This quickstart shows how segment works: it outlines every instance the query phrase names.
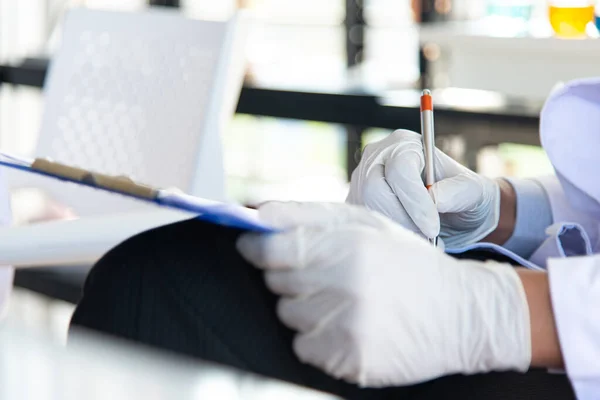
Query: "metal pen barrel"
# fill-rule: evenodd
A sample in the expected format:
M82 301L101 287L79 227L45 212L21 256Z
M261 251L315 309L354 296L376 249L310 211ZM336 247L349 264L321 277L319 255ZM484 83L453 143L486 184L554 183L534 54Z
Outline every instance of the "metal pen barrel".
M424 90L421 99L421 123L422 137L425 161L425 184L428 189L435 183L434 152L435 144L434 124L432 100L431 98L431 94L429 90Z
M424 171L425 177L425 185L428 190L435 182L435 164L434 160L435 140L433 108L433 104L430 90L423 90L421 97L421 132L423 147L425 162L425 167ZM435 238L429 238L429 241L432 245L437 246L437 237Z

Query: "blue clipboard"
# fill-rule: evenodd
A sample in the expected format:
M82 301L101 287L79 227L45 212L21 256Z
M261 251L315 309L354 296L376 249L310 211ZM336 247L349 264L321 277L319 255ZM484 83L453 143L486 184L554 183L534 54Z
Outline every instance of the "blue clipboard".
M35 164L16 157L11 156L0 152L0 157L7 158L12 161L4 161L0 158L0 165L10 168L36 174L63 181L129 197L161 206L189 212L196 214L198 219L214 224L259 233L276 233L278 230L259 221L257 213L252 210L240 206L209 201L191 195L152 188L144 185L140 185L123 177L112 177L98 174L45 160L35 160L58 166L67 170L71 169L83 174L75 179L61 173L54 173L50 170L42 170L34 168ZM459 249L446 249L447 254L458 254L468 252L472 250L484 250L501 254L510 258L526 268L534 270L544 270L514 253L500 246L489 243L479 243ZM95 179L87 179L88 175L104 177L110 180L123 180L132 186L143 188L138 196L135 191L123 190L105 185Z
M157 189L144 186L147 190L144 195L138 195L134 192L123 190L102 184L93 179L77 179L61 173L54 173L50 170L39 170L26 162L20 161L22 159L4 154L0 155L11 160L19 160L20 162L0 160L0 166L6 167L63 181L68 183L80 185L103 191L121 195L161 206L197 214L198 219L215 224L235 228L242 230L263 233L275 233L276 229L260 222L256 213L245 207L223 203L208 201L194 196ZM51 163L69 169L76 169L57 163ZM144 187L129 180L130 184L140 187ZM88 176L92 177L99 174L88 172ZM123 177L107 177L109 178L123 180Z

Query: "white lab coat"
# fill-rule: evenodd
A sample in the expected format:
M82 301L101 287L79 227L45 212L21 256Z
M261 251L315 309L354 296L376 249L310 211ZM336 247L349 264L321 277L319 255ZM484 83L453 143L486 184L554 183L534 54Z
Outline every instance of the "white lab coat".
M588 245L583 255L574 253L572 257L549 259L547 264L553 306L559 337L568 375L579 399L600 399L600 79L595 78L571 82L552 93L545 105L541 115L540 135L542 143L556 171L556 176L539 180L548 194L555 222L579 224L587 235Z

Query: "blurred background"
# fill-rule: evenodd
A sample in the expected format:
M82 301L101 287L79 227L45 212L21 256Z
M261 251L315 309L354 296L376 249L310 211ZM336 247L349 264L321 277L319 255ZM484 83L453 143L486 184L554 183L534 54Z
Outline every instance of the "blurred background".
M4 66L0 81L0 149L24 155L34 154L44 103L41 87L48 63L61 42L61 29L65 12L74 7L135 12L151 7L168 7L192 19L224 20L241 7L251 12L252 20L245 50L248 65L236 115L223 134L227 195L234 201L251 206L268 199L344 201L350 174L360 160L360 151L367 143L378 140L398 128L419 130L418 93L425 87L434 89L438 146L469 166L489 176L533 176L552 172L538 140L538 116L545 97L559 81L595 75L600 55L594 1L500 0L175 0L0 0L0 65ZM51 330L63 338L73 305L68 296L42 294L18 281L8 314L24 316L32 325Z

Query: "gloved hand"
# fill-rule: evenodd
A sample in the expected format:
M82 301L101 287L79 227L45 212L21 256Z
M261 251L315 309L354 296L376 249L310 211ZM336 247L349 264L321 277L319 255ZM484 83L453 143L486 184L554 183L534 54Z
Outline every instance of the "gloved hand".
M301 361L317 367L333 376L367 387L381 387L413 384L454 373L472 374L498 370L527 371L531 358L529 310L522 283L514 269L508 265L456 260L377 213L356 206L310 203L267 203L258 210L262 220L285 230L281 233L268 235L246 234L238 240L238 249L249 262L266 270L266 282L271 291L281 296L277 311L282 323L298 332L294 342L294 350Z
M495 181L481 176L471 171L436 148L434 155L436 182L428 192L424 185L423 177L424 167L424 156L421 136L415 132L404 130L398 130L382 140L366 147L359 165L352 175L347 203L363 205L386 215L403 226L428 238L439 236L443 239L447 248L457 248L480 241L497 228L500 211L500 193L498 185Z

